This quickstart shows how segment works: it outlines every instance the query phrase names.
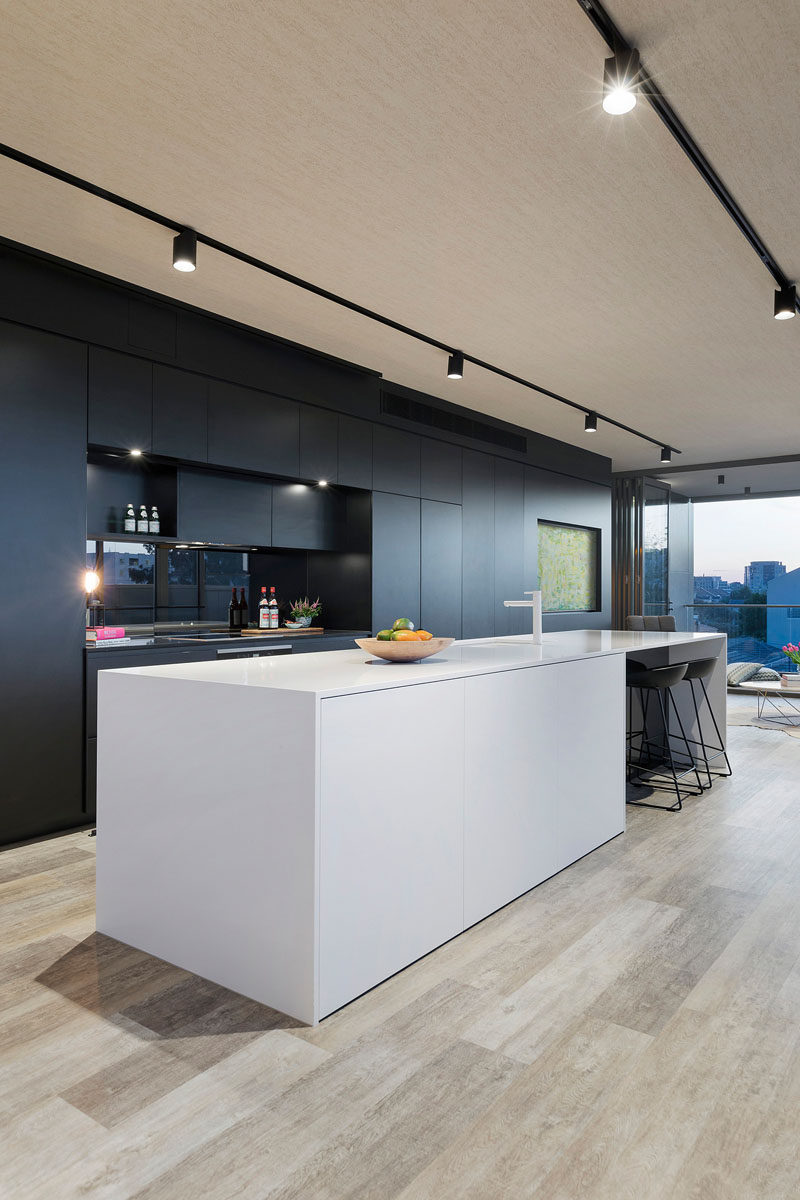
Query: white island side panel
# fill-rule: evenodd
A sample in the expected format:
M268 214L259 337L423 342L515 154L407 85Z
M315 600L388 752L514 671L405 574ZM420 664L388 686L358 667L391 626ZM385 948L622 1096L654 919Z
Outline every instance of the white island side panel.
M319 1016L325 1016L461 931L463 927L464 680L458 680L326 699L321 704Z
M315 1019L316 821L316 704L313 696L295 692L281 695L279 706L271 693L116 670L99 674L98 737L98 783L97 930L311 1024Z

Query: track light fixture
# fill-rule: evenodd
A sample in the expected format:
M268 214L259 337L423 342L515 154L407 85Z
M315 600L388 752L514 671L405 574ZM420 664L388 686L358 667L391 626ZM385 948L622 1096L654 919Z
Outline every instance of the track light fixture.
M175 236L173 243L173 268L183 272L191 272L196 269L197 235L193 229L185 228Z
M636 90L638 86L640 73L640 62L638 49L619 49L611 58L605 60L603 86L603 109L610 114L617 115L627 113L636 105L637 99Z
M717 481L718 485L723 485L725 482L725 475L720 473L717 477Z
M667 463L671 462L672 458L672 451L670 447L666 446L661 448L660 461L663 463Z
M774 302L774 315L775 319L782 320L794 318L796 310L796 284L790 284L785 287L776 290Z
M452 352L449 357L447 375L451 379L461 379L463 376L464 362L464 356L462 352Z
M586 433L592 433L597 432L598 424L597 413L587 413L585 417L585 423L584 428Z

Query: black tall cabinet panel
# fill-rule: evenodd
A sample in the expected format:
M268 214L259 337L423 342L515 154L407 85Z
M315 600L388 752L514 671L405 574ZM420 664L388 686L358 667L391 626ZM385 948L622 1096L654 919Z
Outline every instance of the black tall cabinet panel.
M462 552L462 511L460 505L437 501L421 500L421 585L420 626L437 636L461 638L462 621L461 574Z
M494 458L487 454L470 450L463 450L463 489L462 512L463 535L462 572L463 638L490 637L495 634L494 489Z
M371 490L373 486L373 467L372 463L373 451L373 427L372 422L340 414L338 426L338 482L343 485Z
M85 636L85 594L82 587L85 564L87 347L57 336L0 322L0 510L14 516L3 527L3 565L0 574L0 661L3 665L0 692L0 761L3 767L0 794L0 842L7 843L80 824L83 818L83 651ZM20 634L30 627L29 597L42 579L58 598L56 613L46 616L31 639Z
M336 413L303 404L300 409L299 426L299 442L300 466L299 473L302 478L314 480L325 480L330 483L338 483L338 417Z
M285 398L224 382L211 381L209 388L208 415L208 461L212 464L271 474L295 477L299 475L299 403Z
M524 600L523 591L535 588L535 580L525 580L524 563L524 488L523 465L507 460L495 459L494 553L495 561L495 637L527 631L531 617L528 609L510 609L503 607L503 600Z
M408 617L418 626L420 617L420 499L374 491L372 515L373 542L372 565L372 617L373 633L390 626L397 617Z
M125 449L152 450L152 436L153 363L143 359L98 347L90 346L88 353L88 440L90 444Z
M376 424L373 428L373 486L376 490L419 497L420 493L420 438L414 434Z
M208 381L205 377L156 363L153 368L153 451L158 455L202 463L208 460L207 424L208 420Z

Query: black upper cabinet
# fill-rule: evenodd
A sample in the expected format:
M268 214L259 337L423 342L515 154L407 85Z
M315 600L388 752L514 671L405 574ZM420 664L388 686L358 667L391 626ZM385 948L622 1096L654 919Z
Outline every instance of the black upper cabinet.
M461 566L462 562L462 510L460 505L436 501L421 500L421 626L436 636L461 638L462 634Z
M208 417L208 461L213 464L272 474L295 477L299 476L299 404L291 400L227 383L212 380L209 386Z
M152 431L153 367L151 363L136 357L97 347L90 347L88 362L88 440L90 444L129 450L136 449L152 450Z
M375 490L419 497L420 493L420 439L417 435L376 424L373 428L373 486Z
M421 489L420 493L423 498L459 504L462 502L462 451L460 447L428 438L421 438Z
M260 480L180 470L178 482L178 536L187 541L205 541L236 545L271 546L271 519L272 489L269 483Z
M300 409L299 424L300 467L299 474L303 479L322 480L332 483L338 482L338 417L336 413L303 404Z
M153 368L153 453L187 461L206 462L208 458L207 434L208 380L202 376L156 363Z
M327 550L346 549L348 536L346 497L341 492L311 485L274 483L273 488L272 542L274 547Z
M338 430L338 482L343 485L371 490L373 486L373 425L368 421L340 414Z
M407 617L418 626L420 617L420 499L375 491L372 498L373 553L372 558L372 627L374 632L389 626L399 617Z

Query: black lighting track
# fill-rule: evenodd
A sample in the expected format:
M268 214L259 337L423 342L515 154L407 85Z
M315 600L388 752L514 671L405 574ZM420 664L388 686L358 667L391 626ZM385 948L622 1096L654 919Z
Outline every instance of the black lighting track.
M754 250L780 289L788 288L792 283L721 178L695 141L654 80L640 61L638 94L645 98ZM612 52L628 51L634 48L621 32L600 0L578 0L579 4Z
M196 242L366 318L451 355L456 348L452 346L281 269L234 247L210 237L195 230ZM0 155L175 232L180 233L187 226L155 211L8 145L0 143ZM655 438L581 404L465 352L461 352L463 360L497 376L508 380L587 415L593 414L605 423L659 447L669 446L673 453L680 455L681 451L662 438Z

